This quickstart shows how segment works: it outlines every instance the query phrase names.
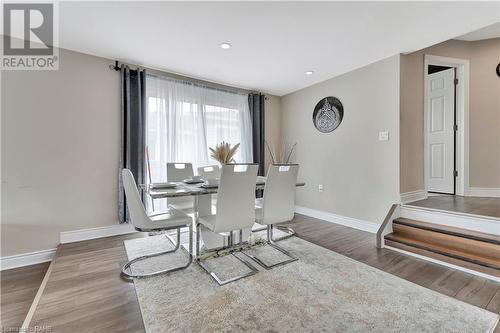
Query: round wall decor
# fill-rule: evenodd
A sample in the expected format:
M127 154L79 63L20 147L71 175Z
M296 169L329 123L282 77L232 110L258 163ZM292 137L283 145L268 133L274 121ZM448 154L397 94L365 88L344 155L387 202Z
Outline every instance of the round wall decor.
M499 77L500 77L500 63L499 63L496 68L496 72Z
M324 98L319 101L314 109L313 116L313 122L316 129L323 133L328 133L333 131L339 126L342 121L343 117L343 106L339 99L335 97L330 96Z

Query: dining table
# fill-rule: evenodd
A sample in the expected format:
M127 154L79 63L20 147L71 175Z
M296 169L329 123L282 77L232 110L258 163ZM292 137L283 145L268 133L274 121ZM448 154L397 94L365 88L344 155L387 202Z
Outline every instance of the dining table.
M199 216L212 215L212 195L217 194L219 188L217 182L208 185L205 181L201 180L195 183L181 182L174 182L176 187L168 188L155 187L155 183L149 184L140 184L139 186L152 200L170 198L189 197L193 197L193 220L195 231ZM201 237L206 249L212 249L224 246L224 237L201 226ZM255 190L265 190L265 184L268 177L258 176L256 179ZM252 231L251 229L243 230L243 236L247 239ZM300 187L305 186L305 182L297 182L295 186Z

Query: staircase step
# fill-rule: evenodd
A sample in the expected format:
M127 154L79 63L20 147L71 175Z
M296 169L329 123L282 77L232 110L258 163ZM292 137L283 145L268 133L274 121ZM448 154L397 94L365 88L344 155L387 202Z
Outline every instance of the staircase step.
M494 250L500 250L500 248L496 248L492 251L485 251L486 255L482 255L478 253L477 249L471 248L458 247L452 244L459 237L448 235L443 235L450 239L446 239L442 237L440 242L433 238L426 240L421 234L417 235L407 233L408 230L404 230L398 229L397 225L393 225L393 230L396 229L396 231L385 236L385 239L394 242L406 245L407 246L432 252L442 255L480 265L496 269L500 269L500 261L499 252ZM430 233L439 234L431 231L426 231L429 236L435 236ZM413 229L418 231L418 229L409 227L408 229ZM468 240L470 242L476 242L478 241ZM488 243L483 243L486 244L493 245Z
M481 265L476 264L468 261L463 260L440 254L435 252L429 251L394 241L386 239L385 241L385 245L394 248L409 252L436 260L465 268L466 269L471 270L485 274L493 277L500 278L500 270Z
M457 212L432 209L402 205L400 211L400 216L405 218L443 226L448 226L454 228L459 228L467 230L473 230L482 233L490 234L498 236L500 229L500 218L465 214Z
M489 258L500 261L500 246L495 244L490 243L449 234L414 227L407 225L394 223L393 226L393 234L403 237L429 244L441 246L451 250L473 255L474 256Z
M402 217L394 219L393 224L397 224L409 226L416 228L437 232L441 233L465 238L489 243L493 244L500 245L500 235L491 234L460 228L432 223L419 221Z

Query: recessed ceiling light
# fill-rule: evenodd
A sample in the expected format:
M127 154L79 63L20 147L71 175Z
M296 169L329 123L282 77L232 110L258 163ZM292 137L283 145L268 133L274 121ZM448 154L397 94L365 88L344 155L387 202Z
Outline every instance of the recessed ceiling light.
M232 45L230 43L224 42L220 44L220 48L224 49L228 49L231 48Z
M315 72L313 71L307 71L306 70L305 75L311 75Z

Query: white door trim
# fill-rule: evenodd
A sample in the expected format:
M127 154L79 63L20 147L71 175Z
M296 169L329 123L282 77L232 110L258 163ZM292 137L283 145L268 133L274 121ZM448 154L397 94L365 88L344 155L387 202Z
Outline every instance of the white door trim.
M436 65L447 66L456 68L457 72L458 83L456 91L456 119L458 127L456 142L456 167L458 174L456 181L456 195L466 195L469 191L469 96L469 60L430 55L426 54L424 60L424 155L424 187L427 192L428 188L428 174L429 176L428 156L427 127L428 119L427 90L428 87L427 72L428 65Z

